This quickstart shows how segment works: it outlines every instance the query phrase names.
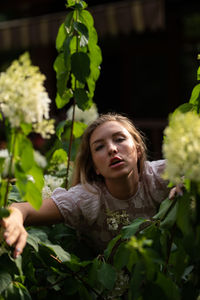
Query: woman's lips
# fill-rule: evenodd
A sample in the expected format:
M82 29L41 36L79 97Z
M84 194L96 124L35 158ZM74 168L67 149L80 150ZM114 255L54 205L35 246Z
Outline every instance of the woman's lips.
M119 166L123 164L123 160L119 157L115 157L111 159L109 166L112 168L118 167Z

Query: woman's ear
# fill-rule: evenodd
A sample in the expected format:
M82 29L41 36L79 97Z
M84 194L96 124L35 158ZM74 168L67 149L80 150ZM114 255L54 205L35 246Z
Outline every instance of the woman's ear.
M98 169L95 169L96 174L99 175L100 175L100 173Z

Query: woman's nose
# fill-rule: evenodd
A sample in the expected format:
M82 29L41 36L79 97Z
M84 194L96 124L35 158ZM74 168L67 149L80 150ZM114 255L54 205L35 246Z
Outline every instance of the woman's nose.
M117 146L113 143L109 143L108 146L108 151L109 155L114 154L112 153L117 153L118 151Z

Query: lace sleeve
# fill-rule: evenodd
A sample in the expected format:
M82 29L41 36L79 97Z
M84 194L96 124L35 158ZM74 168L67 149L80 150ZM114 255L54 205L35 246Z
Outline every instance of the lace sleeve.
M146 162L145 167L144 175L143 177L144 185L146 192L150 195L151 199L157 203L161 203L164 199L168 197L169 192L169 188L167 187L168 183L168 181L164 180L162 177L166 164L166 160L156 160L158 161Z
M90 191L85 188L80 184L67 190L63 188L56 188L53 192L51 197L54 202L57 206L65 220L65 223L73 227L78 228L86 222L88 224L92 224L99 212L100 205L99 202L99 198L97 193L92 192L92 188Z

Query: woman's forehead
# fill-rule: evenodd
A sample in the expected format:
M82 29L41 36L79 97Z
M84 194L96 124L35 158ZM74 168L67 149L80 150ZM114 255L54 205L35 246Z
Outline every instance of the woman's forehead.
M95 129L91 135L90 140L91 144L94 140L102 139L104 139L108 136L123 133L132 137L128 130L126 129L125 124L124 126L121 122L115 121L108 121L100 125Z

